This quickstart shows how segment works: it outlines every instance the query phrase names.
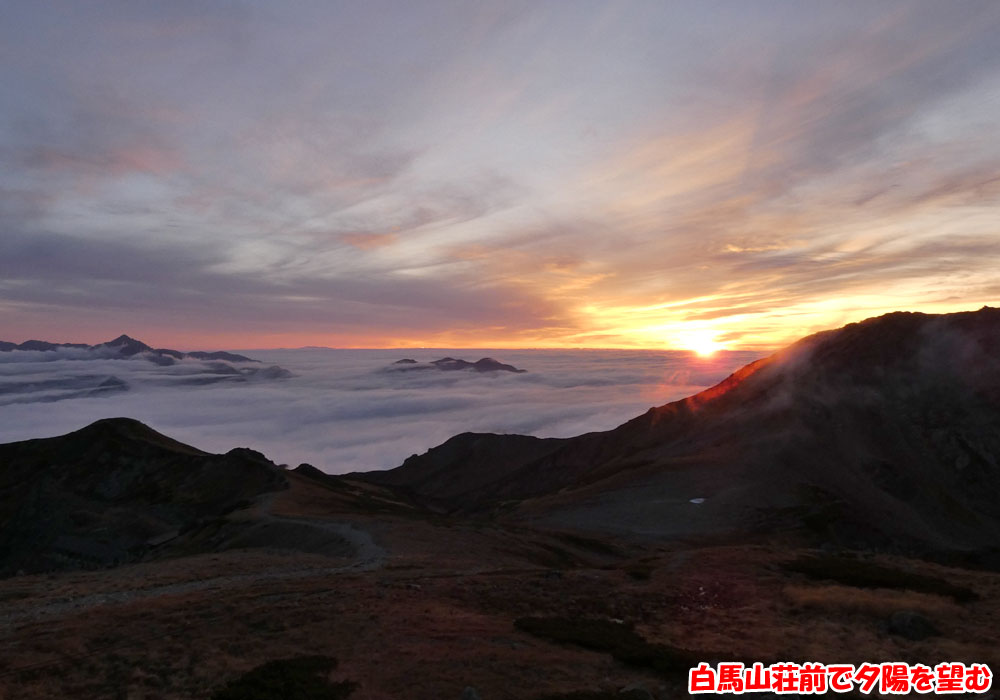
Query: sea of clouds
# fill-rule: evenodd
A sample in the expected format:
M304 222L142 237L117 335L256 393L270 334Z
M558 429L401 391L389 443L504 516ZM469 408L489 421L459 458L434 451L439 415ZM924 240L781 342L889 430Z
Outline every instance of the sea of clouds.
M759 357L760 353L722 352L705 359L686 352L594 350L367 350L299 349L240 351L268 365L277 364L295 374L288 379L220 376L220 364L186 360L164 367L143 359L109 359L78 351L0 353L0 443L63 434L105 417L133 417L172 437L213 453L239 446L255 448L277 462L294 466L305 461L331 473L391 468L461 432L521 433L544 437L565 437L614 427L654 406L687 396L720 381L736 369ZM527 373L424 370L402 370L392 362L405 357L425 362L447 356L474 361L486 355L525 369ZM92 394L92 388L113 376L129 387L122 391L116 384Z

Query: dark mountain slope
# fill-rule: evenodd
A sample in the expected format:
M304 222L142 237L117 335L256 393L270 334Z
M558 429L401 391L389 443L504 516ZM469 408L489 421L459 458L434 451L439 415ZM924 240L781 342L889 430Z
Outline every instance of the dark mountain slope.
M401 466L393 470L352 475L373 483L399 488L404 491L417 494L446 508L454 508L454 503L473 497L479 502L477 494L501 481L519 473L525 463L531 463L551 453L562 445L563 441L555 439L541 439L529 436L464 433L449 440L421 456L413 455Z
M138 559L152 546L175 536L178 532L246 505L256 495L286 487L283 472L255 451L239 448L222 455L212 455L166 437L130 418L105 419L65 436L0 445L0 576L20 570L35 571L105 565Z
M904 551L986 551L1000 542L1000 309L985 308L979 311L946 315L895 313L812 336L738 371L717 386L683 400L655 408L613 430L545 443L545 449L526 450L524 437L461 435L388 473L369 475L371 480L409 489L414 496L445 503L458 511L493 512L502 501L520 501L512 516L551 525L654 536L752 537L764 533L803 537L809 540ZM483 440L489 440L488 459L481 459Z

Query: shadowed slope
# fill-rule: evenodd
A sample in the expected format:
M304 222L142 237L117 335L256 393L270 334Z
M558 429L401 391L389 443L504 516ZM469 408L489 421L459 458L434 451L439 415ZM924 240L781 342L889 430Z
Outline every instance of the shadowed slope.
M541 439L528 436L463 433L432 449L423 455L413 455L398 468L382 472L374 472L352 475L371 482L394 487L423 496L447 509L450 504L467 500L471 506L484 500L498 498L500 494L486 495L497 483L518 475L526 463L531 463L557 450L565 441L554 439Z
M0 574L105 565L133 560L143 555L150 547L174 537L181 530L248 504L251 497L286 486L282 471L257 452L241 448L222 455L211 455L162 435L133 419L104 419L65 436L0 445Z

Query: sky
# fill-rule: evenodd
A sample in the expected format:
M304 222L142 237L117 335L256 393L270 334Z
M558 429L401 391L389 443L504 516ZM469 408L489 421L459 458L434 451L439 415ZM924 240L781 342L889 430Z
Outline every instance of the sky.
M0 23L0 339L97 342L127 333L154 345L191 349L285 347L775 348L811 332L894 310L941 312L970 309L1000 301L1000 4L993 2L852 1L526 2L195 2L6 0Z

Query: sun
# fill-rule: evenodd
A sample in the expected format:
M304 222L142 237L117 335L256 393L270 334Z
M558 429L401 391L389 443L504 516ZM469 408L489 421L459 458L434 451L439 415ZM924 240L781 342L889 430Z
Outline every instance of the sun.
M709 330L699 330L682 333L679 338L680 344L683 348L692 351L701 357L711 357L718 351L724 349L725 344L717 341L716 338L717 332Z

